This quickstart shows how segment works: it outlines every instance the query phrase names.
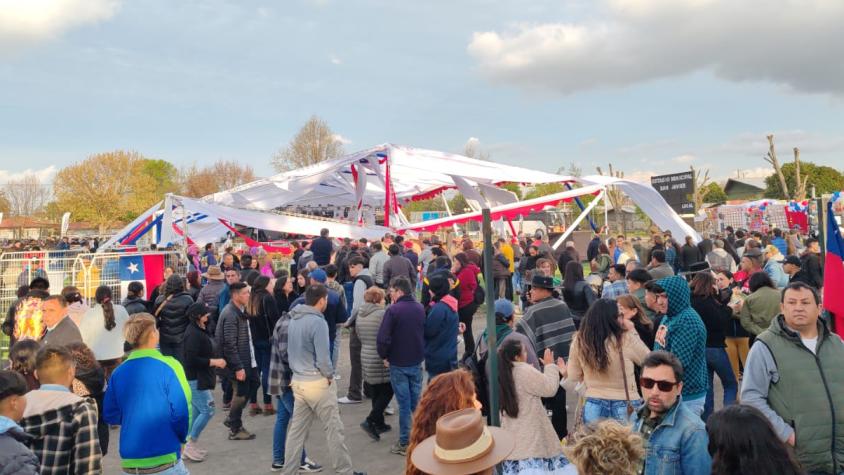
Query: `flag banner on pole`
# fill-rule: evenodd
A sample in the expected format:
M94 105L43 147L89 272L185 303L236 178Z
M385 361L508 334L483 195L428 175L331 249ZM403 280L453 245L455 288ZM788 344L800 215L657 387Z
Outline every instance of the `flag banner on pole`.
M149 255L139 255L121 256L119 259L119 271L121 291L121 300L125 299L128 294L127 288L129 284L134 281L138 281L144 284L145 294L145 298L149 299L154 288L160 284L163 280L164 258L164 254L153 254Z
M66 235L69 227L69 221L71 213L66 211L63 215L61 222L61 230L60 234L63 238Z
M823 301L823 307L833 315L834 328L839 336L844 335L844 239L842 239L833 209L833 203L829 202L827 206L827 231L826 250L824 270Z

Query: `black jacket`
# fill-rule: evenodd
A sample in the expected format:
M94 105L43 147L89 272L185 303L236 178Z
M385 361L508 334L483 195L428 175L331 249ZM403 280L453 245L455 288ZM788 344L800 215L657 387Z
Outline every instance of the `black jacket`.
M582 317L597 298L591 286L584 281L577 281L572 290L563 289L563 299L568 306L571 314L577 317Z
M260 307L254 315L250 315L249 322L251 329L253 342L262 341L269 342L276 324L280 316L275 300L272 294L265 290L260 294Z
M700 251L698 247L693 245L684 244L679 255L681 267L683 271L688 271L691 265L695 263L701 262L704 260L701 257Z
M707 337L706 348L722 348L726 347L725 340L725 336L732 317L732 310L727 306L722 304L715 298L710 296L706 297L692 296L691 301L692 308L699 314L705 325L707 332Z
M185 332L184 337L185 354L184 359L184 368L186 379L190 381L197 380L197 390L213 390L215 387L215 375L214 370L210 365L210 359L214 357L214 345L212 339L209 334L195 323L190 323Z
M246 314L232 303L228 303L220 314L220 320L216 328L216 340L223 357L226 361L228 372L235 372L241 369L251 368L252 356L249 335L249 328Z
M131 315L139 313L146 313L150 312L150 302L138 297L129 296L122 303L128 314Z
M589 242L587 250L587 260L590 261L598 256L601 242L601 240L596 236Z
M817 290L823 288L823 270L821 266L820 260L818 255L810 252L806 252L801 259L802 263L801 269L806 275L810 285L814 286Z
M93 368L83 368L79 365L77 365L75 378L87 388L89 394L86 396L92 398L96 401L98 414L98 420L97 429L101 451L104 456L107 454L109 445L110 437L109 427L103 416L103 403L105 391L105 370L99 365Z
M166 303L156 317L160 334L160 342L167 344L178 344L182 342L185 331L189 323L186 313L188 308L195 302L188 293L183 291L179 293L173 294L172 298ZM161 295L156 301L154 307L156 312L167 297Z

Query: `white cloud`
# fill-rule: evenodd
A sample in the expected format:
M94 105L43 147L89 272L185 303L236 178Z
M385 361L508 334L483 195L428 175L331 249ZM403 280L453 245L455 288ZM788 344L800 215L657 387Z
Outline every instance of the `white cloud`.
M335 142L338 142L343 145L347 145L352 143L353 142L349 139L339 134L335 134L331 137L333 138Z
M620 87L641 82L706 70L730 81L756 81L769 82L805 92L844 94L844 63L832 59L840 56L844 38L844 3L840 0L746 0L738 2L730 0L600 0L597 7L602 14L602 19L577 23L518 24L503 32L476 32L466 50L476 59L483 74L497 82L517 85L527 89L552 90L567 94L583 90Z
M335 65L339 65L343 64L343 63L342 59L337 56L332 54L331 56L330 54L330 62Z
M638 182L649 183L652 176L658 175L658 173L654 171L650 170L646 170L642 171L638 170L631 173L625 173L624 178L630 180Z
M682 154L684 155L677 156L671 159L673 162L678 163L689 163L694 161L698 158L694 155L690 154Z
M66 31L83 25L107 20L115 14L119 4L118 0L0 0L0 50L15 51L24 46L57 37Z
M5 184L11 181L20 179L28 175L35 175L39 180L43 184L51 183L53 178L58 170L53 164L45 168L36 170L28 169L16 172L0 169L0 184Z

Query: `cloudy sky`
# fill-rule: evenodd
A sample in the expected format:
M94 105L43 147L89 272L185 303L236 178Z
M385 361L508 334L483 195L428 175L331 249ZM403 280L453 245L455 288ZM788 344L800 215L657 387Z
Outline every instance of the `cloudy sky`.
M123 148L184 165L230 158L253 165L259 175L271 174L270 155L289 140L312 113L325 118L351 151L386 142L458 152L470 138L495 161L552 171L576 161L588 174L610 161L631 176L686 170L690 164L710 168L714 177L728 177L741 168L754 177L765 170L766 133L775 132L781 158L790 158L791 147L801 147L801 158L841 168L844 163L844 3L840 0L515 0L407 1L373 0L123 0L0 0L0 184L30 169L47 180L55 170L97 152Z

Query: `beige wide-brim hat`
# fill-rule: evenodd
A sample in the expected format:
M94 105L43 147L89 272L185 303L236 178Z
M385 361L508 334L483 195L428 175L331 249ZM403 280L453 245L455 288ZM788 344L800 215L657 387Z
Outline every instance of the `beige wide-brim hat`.
M219 266L213 265L208 268L207 272L202 275L209 280L222 280L225 278Z
M477 409L470 408L452 412L444 415L437 420L435 435L428 437L415 447L411 455L411 461L420 471L433 475L470 475L489 469L504 460L514 449L515 441L512 435L500 428L486 426L483 416Z

